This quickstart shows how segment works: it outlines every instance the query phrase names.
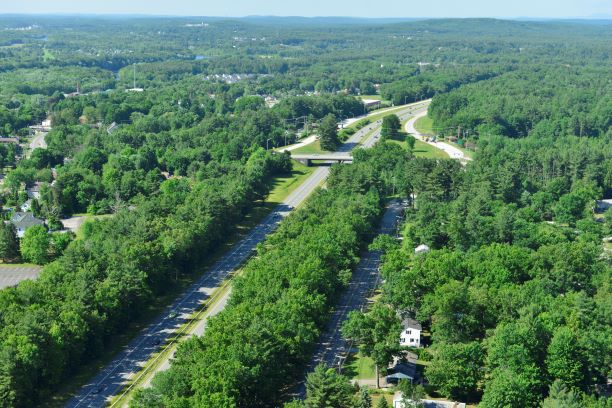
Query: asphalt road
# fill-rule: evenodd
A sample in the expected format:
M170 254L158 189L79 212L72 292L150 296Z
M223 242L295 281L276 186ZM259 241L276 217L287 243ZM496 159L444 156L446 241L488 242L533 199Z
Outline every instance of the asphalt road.
M427 109L426 109L419 112L406 123L405 128L406 132L412 135L418 139L434 147L443 151L451 158L459 160L461 164L466 165L467 161L471 161L471 158L467 157L461 150L454 146L445 142L435 141L428 141L426 136L422 134L415 128L415 124L418 119L427 115Z
M40 273L42 269L40 266L32 265L34 266L16 266L8 264L6 265L0 265L0 289L8 287L15 286L20 282L28 279L33 280L37 278Z
M112 397L120 393L126 382L140 371L144 364L151 359L152 355L159 351L180 327L189 321L190 316L202 307L216 289L251 256L256 246L275 230L282 219L303 202L329 175L329 167L318 167L312 175L289 195L286 200L273 211L245 237L236 244L182 295L136 337L109 363L93 378L79 390L77 394L66 403L66 408L87 407L104 407ZM369 125L353 134L338 150L347 152L358 146L364 137L381 125L377 122ZM214 308L217 313L222 310L229 296L229 291L214 304L222 306ZM202 334L206 326L205 320L198 323L192 333ZM399 113L404 115L415 110L415 105L408 106ZM377 141L370 137L360 146L369 147ZM347 292L353 291L351 287Z
M341 333L341 328L351 311L363 310L371 294L378 285L380 276L379 271L381 256L380 251L372 251L368 250L362 255L359 263L353 272L348 288L343 292L331 316L324 333L320 337L319 343L311 361L306 370L306 374L313 371L318 364L323 363L330 367L341 368L351 348L351 344L343 339ZM377 232L379 234L395 235L398 221L403 211L404 207L399 200L394 200L388 204L384 215L379 225ZM296 397L305 398L305 382L301 382L298 388Z
M396 113L399 118L401 122L405 120L414 115L422 114L422 112L427 112L427 107L429 103L429 100L410 105L407 109L399 111ZM361 147L364 148L370 148L380 139L381 135L381 128L382 120L380 120L375 123L368 126L364 129L368 129L368 133L373 131L372 135L362 142Z

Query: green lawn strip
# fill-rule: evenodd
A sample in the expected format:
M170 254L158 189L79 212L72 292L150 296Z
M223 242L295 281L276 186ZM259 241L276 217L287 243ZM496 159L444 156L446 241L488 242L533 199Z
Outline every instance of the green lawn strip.
M64 385L54 394L47 399L46 407L63 407L68 400L72 397L74 393L102 369L141 331L156 317L197 278L201 274L195 273L180 278L175 288L165 295L158 297L152 305L148 308L140 319L130 324L124 333L117 335L110 339L105 351L91 362L81 367L78 373L66 381ZM291 176L281 176L271 179L272 191L264 201L260 202L250 211L236 228L230 239L218 248L199 269L204 270L212 265L236 243L247 234L250 229L256 225L264 218L309 176L317 167L308 167L294 161Z
M445 152L431 145L416 139L415 145L413 150L413 154L417 157L429 158L434 159L448 159L449 157Z
M218 288L214 291L204 305L190 317L186 323L182 325L168 341L166 346L158 353L154 354L141 370L125 386L124 391L111 400L110 406L122 406L130 400L134 391L143 383L154 375L157 368L173 353L181 339L185 337L206 316L206 312L213 306L230 290L233 277L239 275L240 271L237 271ZM294 161L292 175L276 177L272 182L272 191L266 199L266 203L258 208L259 216L255 215L248 221L249 227L241 226L247 230L253 227L307 178L315 169Z
M416 120L415 125L416 130L420 133L423 134L433 135L434 134L433 129L433 120L427 116L425 116Z
M0 262L0 272L4 269L9 269L17 267L38 268L42 268L42 266L30 263L8 263Z
M425 116L420 118L415 122L415 126L416 130L422 134L427 135L434 135L435 133L433 129L433 120L427 116ZM444 142L457 148L463 152L465 156L469 158L473 158L474 151L465 148L456 143L448 141Z
M363 118L355 122L348 126L345 126L344 129L357 128L358 124L367 119L371 123L375 122L381 119L386 115L393 114L406 109L410 108L405 105L393 108L383 108L384 112L376 113L367 116L367 118Z
M321 145L320 147L320 142L318 139L313 142L292 151L291 150L291 154L315 154L326 153L327 151L322 150Z
M347 374L352 374L351 379L362 380L375 380L376 375L374 361L369 357L363 356L360 351L350 359L350 363L345 366L343 371Z
M412 152L415 157L427 158L432 159L448 159L449 157L445 152L437 148L419 140L416 140L414 148ZM390 140L390 142L398 144L403 147L407 149L408 147L406 141Z
M359 98L360 99L380 100L382 100L382 99L381 95L360 95Z
M474 151L467 149L454 142L446 141L444 142L457 148L463 152L466 157L471 158L473 159Z

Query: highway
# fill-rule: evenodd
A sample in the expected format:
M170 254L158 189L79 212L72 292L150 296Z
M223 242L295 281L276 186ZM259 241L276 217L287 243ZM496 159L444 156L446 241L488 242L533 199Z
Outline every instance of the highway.
M106 406L111 398L121 392L127 382L139 373L144 365L151 359L153 355L168 346L168 342L190 319L195 312L202 309L226 279L250 257L257 245L276 229L281 220L290 214L292 210L300 205L329 175L329 167L318 167L312 175L290 194L284 202L278 206L220 259L167 308L157 319L150 324L120 352L93 378L84 385L73 398L66 403L66 408L101 407ZM377 122L369 125L358 131L343 144L338 151L349 152L381 125ZM220 312L228 300L229 290L222 297L215 300L212 314L210 310L205 314L206 318ZM201 320L190 332L182 335L201 334L205 331L205 319ZM406 105L406 110L401 110L400 114L413 111L420 104ZM376 142L371 135L364 143L370 143L366 147L372 146ZM162 362L161 368L167 367L167 362Z
M306 374L312 371L320 363L324 363L329 367L341 368L347 356L351 349L352 345L343 339L341 333L341 327L351 311L363 310L367 303L370 296L378 285L380 276L379 267L381 256L381 252L368 250L362 255L359 263L353 272L348 288L343 292L332 314L325 330L321 336L316 350L311 361L306 370ZM400 201L394 200L387 204L386 210L376 234L385 234L395 236L398 221L402 214L404 207ZM305 380L299 385L296 397L304 399L305 395Z

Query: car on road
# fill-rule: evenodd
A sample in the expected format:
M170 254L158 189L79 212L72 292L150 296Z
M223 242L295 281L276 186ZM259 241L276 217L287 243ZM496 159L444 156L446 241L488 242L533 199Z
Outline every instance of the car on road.
M107 387L104 385L99 385L93 392L93 394L98 394L102 392Z

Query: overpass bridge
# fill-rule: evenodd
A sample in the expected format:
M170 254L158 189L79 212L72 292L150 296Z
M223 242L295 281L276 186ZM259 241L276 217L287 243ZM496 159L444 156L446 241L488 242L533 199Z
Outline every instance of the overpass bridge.
M327 162L348 163L352 163L353 159L351 152L331 152L329 153L307 154L291 154L292 159L300 162L305 165L310 166L313 160L319 160Z

